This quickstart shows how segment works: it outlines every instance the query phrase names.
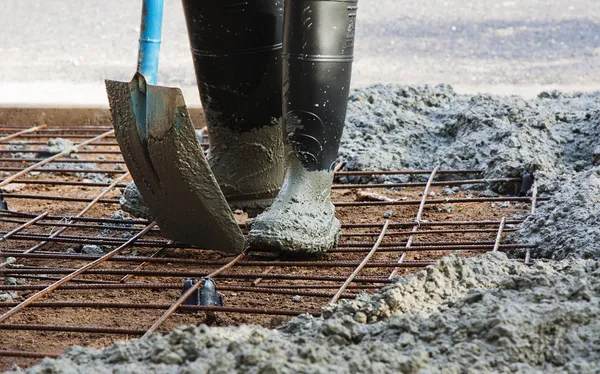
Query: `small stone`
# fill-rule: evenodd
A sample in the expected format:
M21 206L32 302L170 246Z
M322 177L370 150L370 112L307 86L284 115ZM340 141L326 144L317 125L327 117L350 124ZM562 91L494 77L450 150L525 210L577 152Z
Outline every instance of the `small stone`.
M584 160L579 160L574 163L573 167L575 171L579 172L583 170L584 170L587 165L588 162Z
M367 323L368 318L366 314L362 312L356 312L355 316L354 317L355 321L359 323L363 323L363 324Z
M106 158L105 156L99 156L98 159L99 161L103 161L107 159Z
M123 168L122 164L116 164L114 168L114 170L123 170Z
M500 195L495 192L491 190L487 189L486 190L479 193L479 196L482 197L490 197L490 198L494 197L498 197Z
M8 265L12 265L16 264L17 260L15 257L7 257L5 260L6 264Z
M82 254L89 255L98 255L102 256L105 254L103 250L98 246L96 245L84 245L81 251Z
M16 301L19 297L17 293L13 291L10 291L6 293L0 293L0 301L3 302L12 302Z
M13 285L17 285L20 283L18 278L10 277L8 277L4 279L4 285L13 286Z
M510 208L511 204L509 201L506 201L501 204L501 208Z
M453 189L447 186L443 189L442 193L445 195L454 195L458 192Z
M293 296L291 300L294 302L301 302L302 300L302 296L298 295L294 295L296 296Z
M181 356L175 352L170 352L161 357L161 362L168 365L174 365L179 364L183 362L183 360Z
M393 213L392 210L387 210L385 213L384 211L383 218L388 219L390 219L391 218Z

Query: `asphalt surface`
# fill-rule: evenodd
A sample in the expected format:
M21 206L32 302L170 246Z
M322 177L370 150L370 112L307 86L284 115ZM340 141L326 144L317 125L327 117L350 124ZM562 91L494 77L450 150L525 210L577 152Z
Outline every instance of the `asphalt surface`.
M487 0L360 0L353 81L354 87L376 83L448 83L473 91L510 91L517 88L548 86L571 89L600 89L600 0L515 0L509 1ZM69 90L71 86L78 86L81 92L98 90L104 78L129 80L135 68L141 1L123 0L52 0L40 1L2 0L0 15L0 103L17 95L42 96ZM161 84L192 88L195 82L180 0L166 0L159 80Z

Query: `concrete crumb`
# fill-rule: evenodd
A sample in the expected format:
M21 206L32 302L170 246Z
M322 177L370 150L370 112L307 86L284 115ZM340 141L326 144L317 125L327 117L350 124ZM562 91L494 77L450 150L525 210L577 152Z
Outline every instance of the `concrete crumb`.
M0 293L0 302L14 302L19 300L19 297L17 293L13 291L11 291L4 293Z
M71 140L64 138L54 138L48 140L45 146L38 147L38 157L47 157L63 152L68 151L72 149L74 144Z
M81 254L87 255L91 255L102 256L105 254L101 247L97 245L84 245L81 250Z
M134 182L130 182L123 190L120 200L121 209L135 217L148 219L152 219L151 214L148 208L143 201L143 199L138 190Z
M11 183L7 185L3 187L2 186L2 191L6 193L13 193L18 192L24 188L25 188L25 184L21 183Z

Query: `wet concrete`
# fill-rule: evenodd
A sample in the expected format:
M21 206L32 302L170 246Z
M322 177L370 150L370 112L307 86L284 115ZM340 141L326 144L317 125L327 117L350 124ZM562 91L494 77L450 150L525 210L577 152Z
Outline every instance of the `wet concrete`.
M600 276L600 262L590 260L568 260L527 266L510 260L503 254L489 254L465 260L452 256L373 295L362 295L357 299L327 308L322 319L303 315L274 330L253 326L226 327L182 326L167 335L154 334L148 338L115 343L106 349L71 347L57 360L48 359L25 372L32 374L63 373L376 373L405 373L409 374L448 373L597 373L600 368ZM24 373L16 368L10 373Z
M69 150L73 147L73 143L70 139L60 138L54 138L48 140L46 145L38 148L39 152L36 157L47 157ZM68 156L75 156L72 154Z
M539 205L536 213L527 217L523 224L519 226L518 231L509 238L511 242L537 245L537 248L531 248L531 258L550 258L556 260L560 260L568 258L579 258L600 259L600 167L596 166L589 170L580 171L571 178L561 183L559 189L552 195L552 199ZM523 259L526 253L522 250L515 250L510 254Z
M248 243L250 247L275 249L283 252L289 252L318 254L323 253L335 246L339 237L340 223L335 216L334 206L331 202L331 187L334 173L326 171L307 171L301 164L291 150L288 153L288 162L286 174L281 190L274 203L263 213L256 218L252 224L248 237Z
M154 100L149 107L162 109L162 116L149 112L149 118L153 118L154 122L148 132L148 153L144 148L139 138L135 124L135 119L130 100L130 91L136 80L129 83L106 81L107 92L110 101L116 136L129 170L135 181L143 200L147 203L151 213L156 219L165 237L185 243L198 245L203 248L234 252L242 251L244 244L244 238L211 172L188 115L183 97L178 89L148 86L147 91L149 100Z
M248 132L239 132L233 131L223 126L208 126L210 145L208 157L208 162L215 177L224 195L232 209L241 209L253 211L258 210L262 211L272 203L280 188L283 181L284 173L283 136L280 120L273 118L271 124Z
M123 189L122 194L119 199L119 202L122 209L133 216L139 218L152 219L151 213L147 206L144 202L142 197L137 187L134 182L131 182Z
M592 166L594 150L599 138L597 127L600 116L600 102L596 93L565 94L558 92L541 92L537 99L527 100L516 96L506 97L486 95L459 95L449 85L424 86L377 85L359 90L355 90L350 94L346 126L340 148L340 158L346 162L345 170L373 170L428 169L439 163L442 169L482 169L486 178L520 177L526 172L535 173L540 192L553 192L575 172ZM402 182L419 178L411 176L385 176L343 178L342 182L351 181ZM507 194L515 193L513 184L495 184L490 185L495 192Z

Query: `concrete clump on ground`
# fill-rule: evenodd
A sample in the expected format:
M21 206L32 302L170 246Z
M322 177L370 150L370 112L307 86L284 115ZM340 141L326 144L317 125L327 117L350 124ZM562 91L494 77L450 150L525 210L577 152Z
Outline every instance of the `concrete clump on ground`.
M68 139L64 138L52 138L54 139L49 139L46 145L38 148L38 157L47 157L63 152L68 151L72 149L74 145L72 141Z
M597 127L600 117L600 97L596 94L579 94L543 93L535 100L526 100L519 97L505 97L486 95L459 95L448 85L415 87L395 85L377 85L354 91L350 95L346 125L340 149L340 159L346 162L345 170L430 169L439 162L441 169L483 169L487 178L521 177L524 172L534 172L538 178L541 192L553 191L576 172L592 166L595 155L600 153L596 148L600 137ZM375 181L407 181L408 176L374 176ZM495 192L514 193L513 185L493 184Z
M556 192L552 194L552 200L542 203L536 213L530 216L518 227L518 231L510 237L510 241L522 243L537 244L537 248L531 250L534 257L560 260L571 257L579 258L600 259L600 167L593 168L576 174L573 178L562 183ZM514 254L518 256L522 256L522 252Z
M142 197L134 182L130 182L122 191L120 199L120 205L122 210L130 214L135 217L148 219L152 219L149 209L144 202Z
M424 87L378 86L354 91L350 99L347 126L340 154L348 169L378 170L406 168L429 169L440 161L442 168L484 169L486 178L519 177L525 172L535 172L541 193L555 196L551 202L540 202L536 213L529 216L510 240L538 245L531 255L561 260L539 260L531 267L497 252L467 259L451 256L374 294L325 308L323 318L299 316L275 330L249 326L222 328L183 326L164 336L156 334L147 339L118 342L103 350L71 346L59 360L46 359L27 373L89 372L94 373L180 373L213 372L282 373L349 373L353 372L448 373L469 372L583 373L600 371L600 244L600 176L597 123L600 118L600 94L542 93L537 100L526 101L517 97L467 96L455 94L449 86ZM481 194L512 193L511 186L498 184ZM509 255L522 258L521 251Z

